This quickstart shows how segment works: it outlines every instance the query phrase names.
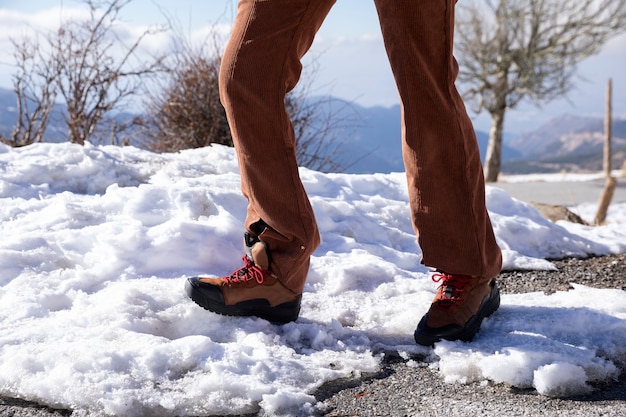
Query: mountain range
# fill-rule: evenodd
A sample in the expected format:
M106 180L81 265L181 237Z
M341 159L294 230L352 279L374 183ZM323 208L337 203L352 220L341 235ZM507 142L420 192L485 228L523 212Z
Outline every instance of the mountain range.
M502 150L502 173L511 174L541 173L567 171L573 172L588 171L600 171L602 167L604 139L604 123L603 119L565 114L553 119L541 126L515 135L505 134ZM403 171L400 147L401 129L400 123L401 110L399 105L388 107L363 107L352 104L348 107L345 102L337 101L335 114L341 117L346 108L357 113L361 123L344 146L342 156L346 172L362 173ZM612 128L613 166L618 169L626 158L626 120L613 120ZM488 132L476 131L481 157L484 161L489 138Z
M603 119L564 114L535 129L515 135L505 135L502 151L501 172L507 174L518 174L538 172L561 172L598 171L602 169L602 153L604 138ZM337 135L342 139L334 156L347 173L399 172L403 170L401 154L401 110L399 105L388 107L365 107L334 98L322 98L326 104L320 107L332 117L348 120L344 135ZM0 134L9 136L16 119L14 91L0 88ZM626 158L626 120L613 120L613 166L618 169ZM58 105L49 130L55 135L46 139L50 141L63 140L64 127L59 116L63 109L63 105ZM476 131L481 155L484 159L488 141L488 132ZM132 117L125 114L119 117Z
M514 173L576 171L600 171L602 167L604 143L605 139L604 128L604 121L599 118L585 117L565 114L551 120L537 129L521 133L507 144L520 152L520 157L507 162L505 172ZM613 168L620 168L626 160L626 120L618 119L612 121L612 162Z
M339 155L348 173L398 172L403 170L403 164L401 154L401 110L400 105L389 107L364 107L352 104L348 106L339 107L357 113L358 127L346 142L343 148L343 153ZM521 152L504 143L502 151L502 160L511 160L521 157ZM488 133L476 131L479 146L482 158L486 154L488 140ZM341 116L341 111L333 113Z

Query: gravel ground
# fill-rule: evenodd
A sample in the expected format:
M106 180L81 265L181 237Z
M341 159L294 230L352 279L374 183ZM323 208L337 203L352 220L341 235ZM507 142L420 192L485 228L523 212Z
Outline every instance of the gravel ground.
M418 367L408 367L404 360L392 357L378 374L364 377L358 380L338 381L328 384L318 391L317 398L327 406L325 416L332 417L357 416L361 417L374 416L499 416L578 416L582 417L605 416L626 416L626 369L615 383L597 387L593 393L579 397L563 399L550 398L540 395L533 390L523 390L502 384L475 383L466 385L444 383L440 376L425 363ZM614 288L626 290L626 254L600 257L554 261L558 271L512 271L499 274L498 283L502 293L523 293L541 291L548 293L571 289L570 282L598 288Z
M549 398L538 394L533 390L522 390L502 384L478 383L465 385L447 384L425 362L417 367L408 367L403 359L395 357L385 362L378 373L355 379L334 381L323 386L314 395L327 406L324 415L329 417L408 416L576 416L626 416L626 372L614 383L596 387L593 393L585 396L563 399ZM502 293L522 293L538 291L549 293L569 289L571 282L599 288L617 288L626 291L626 254L591 258L554 261L559 271L512 271L502 273L498 280ZM0 417L58 417L71 415L71 410L55 410L36 404L16 399L0 397Z

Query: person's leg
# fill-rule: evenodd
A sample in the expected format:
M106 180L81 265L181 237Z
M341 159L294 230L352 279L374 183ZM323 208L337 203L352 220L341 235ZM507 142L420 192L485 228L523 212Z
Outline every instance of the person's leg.
M269 247L271 254L271 269L285 286L297 294L302 292L308 270L310 256L319 244L319 235L312 208L299 177L296 159L294 131L284 105L285 95L295 87L301 72L301 59L311 45L315 35L335 0L240 0L235 24L222 60L220 75L220 91L223 104L226 110L237 153L241 173L242 191L249 203L245 226L250 234L263 240Z
M485 205L484 178L475 133L462 100L455 87L458 66L452 54L455 0L375 0L388 56L399 92L402 108L403 137L402 148L407 178L412 220L423 255L422 263L448 274L487 278L490 282L501 270L501 255ZM481 291L490 291L488 286Z
M316 33L335 0L239 0L237 18L230 39L223 56L220 71L220 96L226 111L239 163L242 191L249 203L245 225L244 244L247 254L242 258L245 265L226 277L192 277L187 280L185 288L188 295L198 304L208 310L222 314L240 316L255 316L278 322L287 322L297 319L311 255L319 245L320 239L313 211L299 176L296 154L294 131L284 104L286 94L295 87L301 72L301 59L311 45Z

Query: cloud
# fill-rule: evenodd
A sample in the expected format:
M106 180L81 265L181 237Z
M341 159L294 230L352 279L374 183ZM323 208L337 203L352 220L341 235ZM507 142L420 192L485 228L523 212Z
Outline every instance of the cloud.
M622 58L626 57L626 32L620 35L613 38L606 43L602 49L601 53L610 56L618 58Z
M381 36L365 34L360 36L349 37L321 38L316 39L311 51L305 61L305 65L315 60L318 65L315 73L310 75L315 79L314 85L315 94L329 94L364 105L381 105L390 106L398 103L398 95L386 54Z
M15 71L12 40L37 37L45 37L48 32L55 31L69 20L83 20L91 18L88 7L63 7L55 6L35 12L24 12L0 8L0 50L9 52L0 56L0 87L11 88L11 78ZM118 17L114 29L116 38L128 47L148 31L152 32L141 41L140 53L148 56L164 52L173 46L173 30L158 30L159 25L149 25L135 21L129 21L125 19L126 15L123 10ZM187 33L180 28L179 32L189 38L184 40L196 48L205 45L212 49L214 41L222 50L231 29L231 24L217 24L205 25ZM165 22L160 26L165 27Z
M28 13L12 10L0 8L0 26L2 29L0 32L0 50L5 51L13 51L13 46L10 40L18 40L23 38L34 37L59 28L62 22L68 19L80 19L89 17L89 9L77 7L60 7L57 6L31 13ZM0 57L0 86L6 86L8 83L7 79L11 77L6 75L12 73L12 54L8 53Z
M63 8L57 6L32 13L26 13L13 10L4 9L0 9L0 25L3 29L0 33L0 42L4 42L10 38L24 35L28 36L42 31L51 30L58 28L61 22L71 18L84 18L89 16L88 9L75 7Z
M305 67L304 77L314 78L312 94L330 94L365 106L381 105L390 106L398 103L397 91L384 48L381 34L376 29L376 18L373 6L364 6L359 10L360 26L350 29L339 13L344 6L348 13L355 13L348 3L336 5L336 18L331 14L315 41L311 51L304 61ZM616 93L625 89L625 81L619 78L626 64L626 33L612 39L601 49L600 53L585 60L579 67L579 73L588 80L578 82L569 97L573 104L564 100L558 100L539 109L529 105L507 115L507 127L518 130L527 126L529 114L539 123L539 118L550 118L562 113L601 115L603 111L606 79L613 78L614 111L615 117L626 117L626 97ZM51 7L37 12L26 13L0 8L0 51L12 51L10 37L17 38L56 29L64 19L89 17L89 10L84 7ZM206 46L211 53L213 45L223 49L231 30L232 18L217 20L215 24L196 25L192 29L180 27L173 31L185 36L185 41L195 47ZM153 10L144 10L143 22L121 20L116 27L117 36L129 44L150 27L144 21L166 21L168 16L160 15ZM172 47L172 32L160 32L145 38L142 43L142 51L149 55ZM0 54L0 87L10 87L13 70L10 53ZM215 3L206 2L201 5L194 4L193 16L220 16L217 12L202 8ZM223 14L232 9L232 4L219 7ZM175 26L177 16L170 16ZM487 128L489 120L482 117L484 123ZM317 66L310 64L315 60Z

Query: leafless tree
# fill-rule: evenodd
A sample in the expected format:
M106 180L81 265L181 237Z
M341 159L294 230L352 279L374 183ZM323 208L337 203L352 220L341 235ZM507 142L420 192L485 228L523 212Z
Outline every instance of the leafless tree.
M86 0L90 13L90 19L83 21L69 21L61 28L55 38L51 39L52 59L58 75L56 82L59 93L67 105L67 124L71 141L81 144L92 137L98 125L107 113L117 108L123 101L137 92L145 77L159 70L161 59L156 59L145 62L136 59L139 46L145 37L153 33L152 29L146 30L128 46L117 36L114 25L119 21L119 11L133 0L110 0L106 1Z
M608 39L626 30L626 0L465 0L457 4L456 54L460 66L459 81L466 87L465 97L472 102L476 111L486 110L491 116L491 125L488 148L485 158L485 180L491 182L496 181L500 171L501 151L504 122L506 111L515 107L526 98L538 105L566 95L572 88L577 64L598 51Z
M208 41L195 48L180 34L173 39L173 51L168 54L169 58L166 63L166 69L146 94L146 115L143 120L143 127L147 147L155 151L166 152L173 152L185 149L204 147L214 143L233 146L232 140L224 108L220 103L218 82L219 70L219 52L216 46L213 52L207 50Z
M48 68L42 59L36 40L25 38L20 41L12 40L17 73L12 77L17 104L17 119L10 138L4 141L14 147L24 146L42 141L48 125L51 113L54 107L56 95L53 85L54 80Z
M114 111L120 111L123 104L138 91L145 78L161 70L161 57L140 58L139 53L140 45L146 37L162 29L153 27L145 31L128 44L117 31L121 10L133 0L82 0L89 8L89 17L85 19L67 19L57 31L42 35L43 42L14 42L18 62L24 63L15 78L16 92L24 110L23 115L30 120L17 125L16 132L28 131L28 126L34 124L40 128L33 140L40 140L45 126L44 112L57 95L68 106L64 116L71 142L80 144L93 139L99 128L101 133L108 129L102 129L104 121L113 123L117 133L124 126L115 121L113 117L107 117ZM29 101L43 107L40 113L27 111L24 107ZM32 64L27 68L26 63Z
M218 80L221 52L215 39L205 41L201 46L193 46L179 31L173 41L173 49L168 55L167 70L147 95L146 105L147 113L143 121L146 146L152 150L170 152L207 146L214 143L234 146L224 108L219 99L219 84ZM285 101L286 108L291 117L296 137L296 152L299 165L322 171L340 171L341 167L337 157L345 134L356 122L356 113L342 107L340 114L332 106L331 98L310 98L313 78L309 74L315 71L316 65L313 61L299 87L288 95Z

